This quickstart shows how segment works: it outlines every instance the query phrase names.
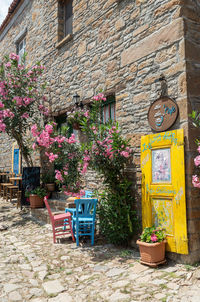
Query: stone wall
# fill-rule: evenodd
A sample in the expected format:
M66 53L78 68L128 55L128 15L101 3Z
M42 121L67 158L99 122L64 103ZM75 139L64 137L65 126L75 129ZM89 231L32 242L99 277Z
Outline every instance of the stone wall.
M12 148L14 141L13 141L5 134L0 134L0 170L9 171L11 171L12 159Z
M160 94L160 83L156 81L163 73L167 79L169 96L176 100L180 110L179 118L172 129L184 128L186 143L186 167L188 222L189 239L194 240L193 232L197 227L200 232L200 210L192 196L194 190L191 186L191 177L193 164L192 159L194 149L193 138L196 134L188 125L188 113L192 107L197 109L199 102L199 88L197 84L199 77L198 71L199 57L199 23L197 19L197 10L191 8L195 1L197 9L199 9L198 1L166 0L103 0L99 1L91 0L73 0L73 36L60 44L58 30L58 4L57 0L44 1L40 0L28 1L20 16L15 21L3 39L0 32L0 42L1 54L5 54L15 50L14 39L27 27L26 41L27 63L30 67L38 59L47 67L45 76L48 83L47 95L52 113L55 115L72 105L72 96L76 91L83 99L88 99L101 89L108 93L115 93L116 99L116 118L122 129L124 136L131 139L131 144L135 153L133 163L129 170L135 186L136 197L138 212L141 218L141 192L140 147L140 136L152 133L147 120L147 113L151 102L158 98ZM195 249L190 244L190 251L195 252L200 246L200 239L196 240L196 245ZM197 207L197 220L192 220Z

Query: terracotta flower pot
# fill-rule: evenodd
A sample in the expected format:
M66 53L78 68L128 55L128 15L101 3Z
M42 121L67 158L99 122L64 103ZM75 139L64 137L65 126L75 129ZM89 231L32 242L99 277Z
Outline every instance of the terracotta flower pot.
M30 195L29 197L30 203L30 207L33 208L39 208L44 207L44 202L43 198L41 198L37 195Z
M137 242L136 242L139 246L140 254L141 258L140 259L140 263L148 265L152 267L156 267L160 264L164 264L166 262L165 255L165 247L166 241L159 242L155 243L148 243L137 240Z
M46 187L48 191L49 192L54 192L55 190L55 183L48 183L47 185L46 183Z

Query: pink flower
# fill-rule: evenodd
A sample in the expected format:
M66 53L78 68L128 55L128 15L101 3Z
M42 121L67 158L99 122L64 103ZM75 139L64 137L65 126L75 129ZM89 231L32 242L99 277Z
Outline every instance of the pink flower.
M37 126L35 123L31 128L31 132L34 137L35 137L39 136L39 132L38 131Z
M124 157L127 158L129 157L129 153L125 151L123 151L119 153Z
M99 93L99 94L93 97L93 100L98 101L102 101L100 100L106 101L106 98L103 93Z
M0 108L4 108L4 105L1 101L0 104Z
M198 156L194 158L195 167L196 165L198 167L200 164L200 155L198 155Z
M71 195L71 192L67 191L64 191L64 194L67 196Z
M23 114L22 117L23 118L29 118L29 114L27 112Z
M151 241L153 242L157 242L158 239L156 235L154 234L152 234L151 237Z
M70 138L66 140L69 144L77 143L76 142L75 136L73 133Z
M7 117L14 118L14 116L13 112L9 109L5 109L4 111L3 109L3 115L5 119Z
M86 111L84 114L85 117L89 117L89 111Z
M6 126L1 120L0 123L0 132L5 132Z
M48 109L44 109L46 110L42 112L44 114L42 115L48 116L49 114L49 110Z
M192 178L192 183L194 187L200 188L200 183L199 179L197 175L193 175Z
M9 56L10 59L13 60L19 61L19 55L15 54L16 53L11 53Z
M9 62L4 65L8 68L12 67L11 66L11 63Z
M32 101L32 99L27 97L26 97L22 100L24 101L24 105L28 106Z
M53 131L53 126L48 124L45 126L45 130L49 133L47 134L51 134Z
M84 162L83 168L81 172L81 174L85 174L87 172L87 168L89 164L87 163L89 162Z
M90 161L91 157L90 159L90 156L84 156L83 160L86 162Z
M40 104L38 108L40 109L38 110L43 110L44 109L44 105Z
M200 144L197 149L200 154Z
M83 197L85 195L85 191L84 190L80 190L80 197Z
M13 98L13 102L17 102L15 103L19 106L22 106L23 104L23 99L20 97L16 96Z
M56 173L55 178L60 181L63 182L64 180L60 171L59 170L55 170Z

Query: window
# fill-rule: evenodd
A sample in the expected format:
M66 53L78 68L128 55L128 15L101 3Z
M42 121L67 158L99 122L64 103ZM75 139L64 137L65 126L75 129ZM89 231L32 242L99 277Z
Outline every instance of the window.
M114 121L116 119L115 114L115 96L113 95L109 95L111 96L107 96L107 98L105 99L107 99L104 103L102 107L102 117L103 123L105 123L109 121L109 120L113 120Z
M64 8L64 36L67 36L68 34L72 34L72 0L69 0L65 3Z
M56 117L55 116L55 121L57 124L57 129L60 135L61 133L61 129L63 126L67 126L69 127L67 135L68 137L69 138L73 132L74 133L76 137L77 135L77 131L72 128L72 126L67 123L67 114L65 113L66 114L62 114Z
M26 41L25 36L24 38L20 40L17 44L17 53L19 56L19 64L21 64L23 56L25 52L26 48Z
M71 38L72 32L73 11L73 9L72 0L65 0L61 1L61 0L58 3L58 46L61 46L64 39L64 42L69 39Z

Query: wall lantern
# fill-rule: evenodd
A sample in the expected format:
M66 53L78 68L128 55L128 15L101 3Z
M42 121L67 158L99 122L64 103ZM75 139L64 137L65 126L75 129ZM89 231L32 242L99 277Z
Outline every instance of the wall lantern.
M83 108L83 104L81 100L80 102L80 97L77 93L77 91L73 96L73 102L76 107L80 107Z

